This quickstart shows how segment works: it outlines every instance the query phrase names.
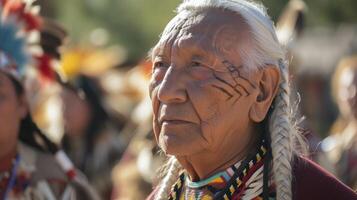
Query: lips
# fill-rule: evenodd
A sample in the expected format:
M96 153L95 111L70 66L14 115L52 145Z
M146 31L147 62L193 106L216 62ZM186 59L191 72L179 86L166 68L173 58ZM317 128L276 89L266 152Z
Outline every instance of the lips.
M176 116L165 114L161 116L160 115L158 122L162 125L166 123L167 124L178 124L189 123L193 123L192 121L186 120L188 119L184 117L180 117L176 115Z
M168 125L178 125L182 124L193 123L188 121L182 120L164 120L159 122L161 123L159 124L163 125L167 124Z
M188 124L188 123L197 125L200 122L194 112L194 109L189 106L191 105L185 104L181 104L173 105L169 106L165 104L161 104L158 108L156 113L157 117L157 124L160 126L164 124L174 125L179 124Z

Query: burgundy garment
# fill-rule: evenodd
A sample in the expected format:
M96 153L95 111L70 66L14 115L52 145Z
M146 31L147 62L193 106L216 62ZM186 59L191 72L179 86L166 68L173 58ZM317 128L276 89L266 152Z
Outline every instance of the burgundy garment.
M354 191L337 179L331 174L312 161L306 158L299 157L295 159L293 170L293 200L353 200L357 200L357 195Z
M357 200L357 193L355 192L338 180L331 174L312 161L306 158L302 157L295 158L293 169L293 200ZM146 200L153 200L159 188L156 188L148 197Z

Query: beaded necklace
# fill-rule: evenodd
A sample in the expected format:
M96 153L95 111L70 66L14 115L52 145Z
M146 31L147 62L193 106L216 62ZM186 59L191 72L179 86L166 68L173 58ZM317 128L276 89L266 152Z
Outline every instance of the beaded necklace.
M235 170L233 175L228 183L224 189L216 193L213 198L215 200L220 200L222 199L227 200L232 199L233 195L236 197L241 197L243 194L246 185L245 184L255 171L255 170L263 166L264 161L264 157L267 153L266 141L264 139L256 152L256 153L250 156L243 161L239 167ZM171 192L169 196L169 200L178 200L181 196L186 175L185 173L181 173L178 180L172 187Z
M10 162L9 160L10 164L9 169L6 170L2 172L0 172L0 186L4 184L2 183L7 180L10 176L12 169L12 168L14 165L16 161L16 155L15 153L15 157L11 158ZM4 161L4 163L7 163L7 161ZM0 53L1 55L1 51ZM2 162L1 164L3 164Z
M4 181L2 180L4 180L8 179L10 175L11 169L10 170L3 172L0 174L0 183Z
M9 181L5 189L5 191L3 195L3 198L1 199L7 199L7 197L10 192L14 186L16 181L16 179L17 169L20 161L20 157L21 156L17 155L13 164L13 166L11 170L10 169L10 174Z

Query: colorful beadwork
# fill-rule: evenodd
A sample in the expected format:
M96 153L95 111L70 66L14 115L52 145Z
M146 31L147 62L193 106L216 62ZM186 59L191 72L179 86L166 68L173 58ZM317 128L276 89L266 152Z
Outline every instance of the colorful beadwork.
M259 169L263 167L264 161L264 157L267 153L267 149L265 145L265 141L263 140L262 144L254 155L248 158L244 161L239 166L234 165L226 171L233 170L233 173L232 173L227 177L224 172L219 173L212 177L206 180L202 181L202 186L203 184L208 189L198 191L192 190L188 187L183 191L185 179L186 175L183 172L177 182L173 186L169 198L170 200L174 200L178 199L183 200L194 200L217 199L240 199L244 192L246 186L245 184L254 173ZM195 188L199 188L201 185L196 183L188 182L188 186ZM254 199L262 198L259 196ZM206 182L210 183L206 185Z

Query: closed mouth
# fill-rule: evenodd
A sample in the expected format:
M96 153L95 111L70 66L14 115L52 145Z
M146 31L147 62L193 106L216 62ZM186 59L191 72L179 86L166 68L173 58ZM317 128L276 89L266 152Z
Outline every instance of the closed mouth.
M161 123L162 125L167 124L174 124L174 125L178 124L182 124L193 123L188 121L182 120L163 120Z

